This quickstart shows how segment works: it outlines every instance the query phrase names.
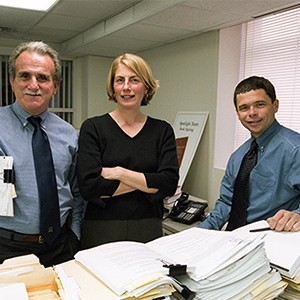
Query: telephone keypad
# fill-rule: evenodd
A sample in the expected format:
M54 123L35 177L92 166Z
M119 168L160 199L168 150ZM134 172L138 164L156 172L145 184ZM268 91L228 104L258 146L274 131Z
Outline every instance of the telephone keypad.
M190 224L202 219L204 215L207 204L205 203L198 202L192 201L186 198L185 196L185 199L178 199L176 205L175 209L173 209L169 216L172 219L181 223Z

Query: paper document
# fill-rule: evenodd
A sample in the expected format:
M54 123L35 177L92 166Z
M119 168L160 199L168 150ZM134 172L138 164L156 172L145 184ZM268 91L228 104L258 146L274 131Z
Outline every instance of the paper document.
M212 274L228 266L238 260L261 244L263 243L262 236L251 236L248 234L240 234L236 235L231 232L209 230L198 228L190 228L192 229L185 230L176 234L163 237L150 242L146 244L149 248L154 249L162 255L180 264L186 264L188 267L188 272L190 277L197 281L208 277Z
M72 300L85 300L96 299L115 300L136 299L136 298L128 293L119 296L102 281L80 263L75 260L73 260L61 264L54 267L61 281L63 288L59 292L63 299ZM149 300L171 294L175 290L168 284L162 284L155 288L157 282L153 282L153 286L142 286L141 289L136 290L138 294L141 293L142 297L138 299ZM147 292L144 292L146 288Z
M13 174L13 157L7 156L0 156L0 216L13 216L13 199L14 195Z
M280 271L281 274L291 278L295 277L298 274L300 274L300 231L296 232L279 232L272 230L264 230L266 231L255 232L249 233L254 235L257 234L264 234L264 239L267 257L268 257L272 266ZM246 234L251 230L256 229L267 228L269 227L267 221L258 221L235 230L232 232L242 233Z
M38 259L35 255L31 254L29 255L19 256L5 260L0 266L0 283L4 284L19 283L24 283L26 287L27 293L32 292L48 290L56 291L57 287L55 280L55 274L54 270L50 267L46 268L40 264ZM0 299L6 299L1 297L0 297ZM16 297L15 299L20 299Z
M26 287L24 283L12 283L14 284L9 284L1 285L0 283L0 299L11 300L17 300L15 299L22 300L27 300L29 299L27 294Z
M163 265L177 264L186 265L188 274L192 279L197 280L205 279L240 259L263 244L261 236L235 235L230 232L215 231L198 228L192 228L173 235L165 236L145 244L136 242L114 242L78 252L75 256L75 259L82 264L109 287L118 295L136 290L138 286L149 284L160 280L164 280L170 270Z
M148 249L144 244L136 242L116 242L81 251L80 251L75 255L75 259L84 265L93 273L110 287L117 295L121 295L126 292L130 292L138 287L158 280L163 278L163 273L167 274L168 269L163 267L160 254Z

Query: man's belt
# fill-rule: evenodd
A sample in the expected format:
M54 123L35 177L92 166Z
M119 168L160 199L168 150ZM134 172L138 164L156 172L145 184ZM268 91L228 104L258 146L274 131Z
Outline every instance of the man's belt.
M11 240L18 241L26 242L31 243L37 243L41 244L45 243L45 240L43 236L39 235L28 234L24 234L8 230L0 228L0 237Z

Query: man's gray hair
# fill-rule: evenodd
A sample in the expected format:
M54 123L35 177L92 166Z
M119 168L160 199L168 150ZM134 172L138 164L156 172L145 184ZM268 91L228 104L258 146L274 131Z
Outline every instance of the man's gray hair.
M15 63L16 65L16 60L21 53L25 51L34 52L36 52L42 55L49 55L53 62L55 67L55 70L53 75L53 79L54 83L60 82L62 69L61 62L60 58L58 54L55 50L45 43L41 41L29 41L31 42L26 42L22 43L15 48L11 54L9 58L9 73L11 78L15 78L16 74Z

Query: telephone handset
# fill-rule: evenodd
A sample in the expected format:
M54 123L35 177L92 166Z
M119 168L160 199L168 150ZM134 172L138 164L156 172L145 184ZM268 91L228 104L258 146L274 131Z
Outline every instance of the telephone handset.
M189 197L188 193L182 192L181 196L175 201L171 211L168 217L173 220L182 223L187 224L191 224L197 221L202 220L205 218L205 209L208 205L205 203L198 202L190 200L189 201Z

